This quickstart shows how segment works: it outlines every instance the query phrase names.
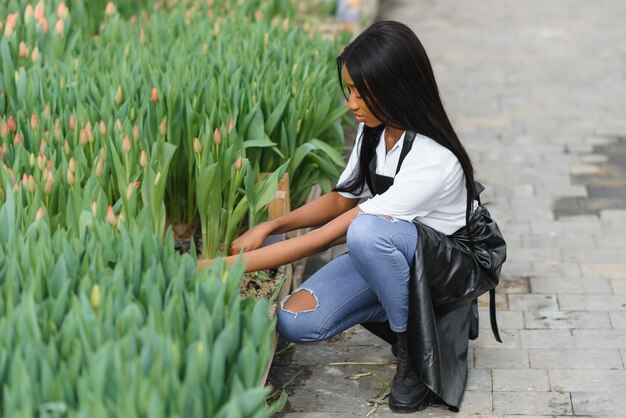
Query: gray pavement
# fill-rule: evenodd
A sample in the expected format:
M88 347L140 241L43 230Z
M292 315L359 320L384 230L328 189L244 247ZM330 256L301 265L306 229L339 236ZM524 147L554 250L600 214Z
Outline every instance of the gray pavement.
M470 377L461 410L457 415L437 406L413 415L418 416L626 416L626 153L626 2L619 0L584 1L580 0L479 0L468 2L445 0L398 0L381 2L381 18L399 20L411 26L422 40L430 56L448 110L475 163L478 177L487 187L483 198L499 223L509 245L509 255L498 292L498 317L504 344L498 344L489 331L486 299L482 301L481 336L470 344ZM393 375L394 365L343 365L338 362L382 362L394 360L387 346L358 326L330 341L300 346L288 354L277 356L271 374L273 384L280 384L299 373L287 390L290 396L282 417L361 417L373 411L368 400L376 397ZM309 271L342 250L338 249L310 260ZM370 416L397 417L383 404Z

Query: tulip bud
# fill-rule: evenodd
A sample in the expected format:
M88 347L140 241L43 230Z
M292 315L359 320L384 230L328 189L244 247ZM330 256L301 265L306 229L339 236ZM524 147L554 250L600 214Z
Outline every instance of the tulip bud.
M62 36L64 33L64 26L63 21L62 19L58 19L55 27L58 34Z
M50 175L46 181L44 188L44 192L46 195L50 195L52 193L53 187L53 177Z
M121 86L118 86L115 96L115 102L118 107L121 103L123 99L122 91Z
M14 116L9 116L8 122L7 123L8 127L11 132L15 133L17 129L17 126L14 118L12 117Z
M31 193L35 193L35 192L37 188L37 184L32 175L29 175L28 180L28 188Z
M19 58L27 58L29 54L28 48L26 46L24 42L25 41L21 41L19 45L19 52L18 54Z
M139 38L140 44L144 44L145 42L145 36L144 29L142 28L140 28L140 36Z
M129 200L131 199L135 184L130 182L127 188L126 195L126 199Z
M22 138L21 138L19 134L15 134L14 139L14 145L23 144Z
M42 18L38 18L40 24L41 24L44 34L47 34L48 30L48 26L47 19L44 17L40 17Z
M37 163L39 170L43 172L46 167L46 158L44 155L40 154L37 158Z
M37 46L35 46L31 55L31 59L33 63L37 62L39 59L39 50Z
M8 23L7 22L4 33L5 37L9 39L12 37L14 29L12 25Z
M90 295L90 301L91 305L94 310L94 311L98 312L101 302L101 296L100 289L98 284L94 284L91 290Z
M74 174L71 170L71 169L68 168L66 175L67 177L67 183L69 186L73 186L75 181Z
M158 92L156 88L157 87L153 87L151 93L152 97L152 101L156 104L158 101Z
M107 155L107 149L104 147L102 147L100 151L100 154L103 161L106 161Z
M97 177L99 178L102 176L103 166L102 161L98 161L97 163L95 172Z
M194 140L193 146L195 154L196 153L201 153L203 148L202 145L197 137Z
M160 125L160 134L163 136L165 136L167 132L167 127L165 119L164 121L163 119Z
M69 171L70 169L72 173L75 173L76 171L76 165L74 157L71 157L68 164Z
M60 130L59 126L55 126L54 129L54 137L56 141L59 141L60 139Z
M217 20L214 25L213 32L213 34L216 38L217 37L219 36L221 32L219 23Z
M43 217L44 211L42 206L36 213L35 219L37 220L35 221L41 220Z
M264 16L263 11L259 9L255 13L255 17L258 21L262 20Z
M64 2L60 2L57 7L57 17L60 19L64 19L68 17L69 11L67 7Z
M146 167L146 166L148 162L148 156L145 150L142 150L140 157L140 163L141 167Z
M123 139L122 150L126 153L130 152L131 146L130 139L127 133Z
M107 16L111 16L115 14L117 10L115 5L114 5L112 1L109 1L106 6L105 11L105 15Z
M34 11L32 6L31 4L27 4L24 14L24 21L27 25L31 21L34 15Z
M22 175L22 179L21 181L22 185L26 188L28 187L28 177L25 173Z
M80 134L79 141L81 145L87 145L88 143L88 138L87 133L85 129L81 129Z
M69 120L69 127L70 131L74 131L76 124L75 118L74 115L70 115Z
M34 114L32 115L31 116L31 129L33 130L37 130L39 126L38 116Z
M70 146L67 140L64 140L64 151L66 155L69 155L70 151Z
M36 158L34 154L32 153L30 153L29 158L29 164L32 169L35 166L36 162Z
M106 219L109 224L109 225L114 226L116 225L116 217L114 212L112 208L112 206L108 206L107 211Z
M44 139L43 138L40 142L40 147L39 152L40 154L44 154L46 143ZM49 131L46 131L46 136L49 136Z
M241 156L239 156L235 163L235 169L240 171L243 165L243 161Z
M91 134L93 129L90 121L87 121L87 123L85 127L85 129L87 133L87 134Z
M135 141L138 141L140 137L139 134L139 129L137 125L134 125L133 128L132 133L133 131L133 137Z
M106 137L107 132L107 128L106 125L102 119L99 123L100 134L102 138Z
M44 6L45 7L43 0L40 0L36 6L35 9L34 14L35 18L39 19L44 18L45 14Z
M222 140L222 137L220 132L218 128L216 128L214 132L214 137L213 139L215 144L221 144Z
M0 130L0 138L4 139L6 136L9 130L8 126L6 122L2 123L2 126Z
M114 125L114 127L116 130L120 130L121 132L122 126L120 119L118 119L120 118L116 119L116 121Z
M228 124L227 132L230 133L232 130L234 126L234 121L231 117Z

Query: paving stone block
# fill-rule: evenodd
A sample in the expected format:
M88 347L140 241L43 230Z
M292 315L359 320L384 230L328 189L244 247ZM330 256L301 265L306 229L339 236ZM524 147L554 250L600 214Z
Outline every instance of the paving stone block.
M478 369L470 368L468 371L468 378L466 387L466 391L483 391L492 392L492 379L491 370L487 369Z
M619 311L617 312L609 312L609 314L612 326L615 329L626 330L626 311Z
M619 350L613 349L533 349L528 350L531 369L623 369L623 364Z
M529 293L530 289L528 277L518 277L505 275L501 275L497 290L498 292L507 294L516 293Z
M561 348L574 347L574 338L571 331L567 330L520 330L521 348Z
M497 369L492 371L493 377L493 391L513 392L534 391L549 391L548 375L546 370L518 369Z
M507 248L507 257L520 261L533 261L543 259L561 259L561 250L556 248L510 248L512 249Z
M566 295L558 295L559 306L564 310L588 310L605 311L626 310L626 294L616 295Z
M563 311L543 310L541 311L530 311L524 312L525 328L530 330L531 329L612 329L608 312Z
M512 369L525 369L529 368L529 359L527 350L517 349L476 348L474 350L474 366L478 369L482 368L487 369L497 369L501 368Z
M582 278L547 278L530 278L530 288L533 293L554 293L583 294L612 294L613 290L608 279Z
M613 291L613 293L621 295L626 295L626 279L613 279L611 280L611 284Z
M520 348L520 333L524 330L508 329L500 329L499 332L502 342L502 343L497 342L491 332L479 332L479 336L476 340L470 341L470 347L491 348L505 349L514 348Z
M626 370L584 370L549 370L548 373L552 390L562 392L596 392L611 391L617 388L626 388Z
M509 308L513 310L521 310L525 311L532 310L558 310L557 298L556 295L534 294L508 294L509 304Z
M542 261L532 262L531 275L533 277L566 277L577 278L586 277L589 275L587 274L583 276L579 263L550 260L544 260Z
M598 279L586 277L584 278L562 278L544 277L538 278L534 277L530 279L530 288L533 293L551 293L592 294L612 294L613 290L608 279Z
M504 414L515 414L530 415L535 414L542 415L566 415L572 413L571 403L569 394L565 394L552 392L494 392L493 397L493 407L495 413Z
M496 312L498 326L500 330L509 329L525 329L524 320L524 315L522 311L506 311L502 310ZM491 326L489 318L489 309L479 309L479 327L482 332L491 332Z
M580 267L584 276L599 277L604 277L614 279L626 279L626 263L589 263L581 262Z
M464 394L462 403L459 411L461 414L472 415L492 414L493 410L493 400L491 391L466 391Z
M626 260L626 253L623 249L609 248L604 248L600 249L594 248L578 248L574 249L563 249L562 251L563 259L568 261L581 262L596 262L600 263L623 262Z
M626 415L626 388L619 390L614 390L610 392L573 392L571 395L573 407L573 411L575 415L586 414L597 416L604 416L617 417Z
M626 344L626 330L573 330L574 348L597 348L601 349L608 348L624 347Z

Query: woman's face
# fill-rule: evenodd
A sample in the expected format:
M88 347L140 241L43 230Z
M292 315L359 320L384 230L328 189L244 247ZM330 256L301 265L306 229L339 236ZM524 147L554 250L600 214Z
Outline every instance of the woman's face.
M343 77L349 93L347 107L355 116L358 123L362 122L367 126L371 128L376 127L383 123L373 115L368 108L358 91L357 91L353 81L345 65L344 64L342 71Z

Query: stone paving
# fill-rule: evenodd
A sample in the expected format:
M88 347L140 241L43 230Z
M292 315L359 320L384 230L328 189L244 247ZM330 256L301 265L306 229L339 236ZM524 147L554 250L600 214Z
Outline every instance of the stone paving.
M626 160L626 3L622 0L528 0L478 0L470 2L447 0L398 0L381 2L381 18L398 20L408 24L418 34L430 55L446 106L475 163L478 178L487 188L482 198L500 225L510 247L497 297L499 323L504 344L497 343L489 331L486 299L481 301L481 336L470 344L469 379L461 410L457 415L437 406L413 415L418 416L626 416ZM298 346L293 352L276 357L271 382L278 384L299 373L287 390L290 398L281 417L361 417L373 411L367 400L375 397L393 375L394 365L344 365L339 362L382 362L394 360L388 346L358 327L326 342ZM311 268L342 251L341 247L309 261ZM397 417L383 404L370 416Z

